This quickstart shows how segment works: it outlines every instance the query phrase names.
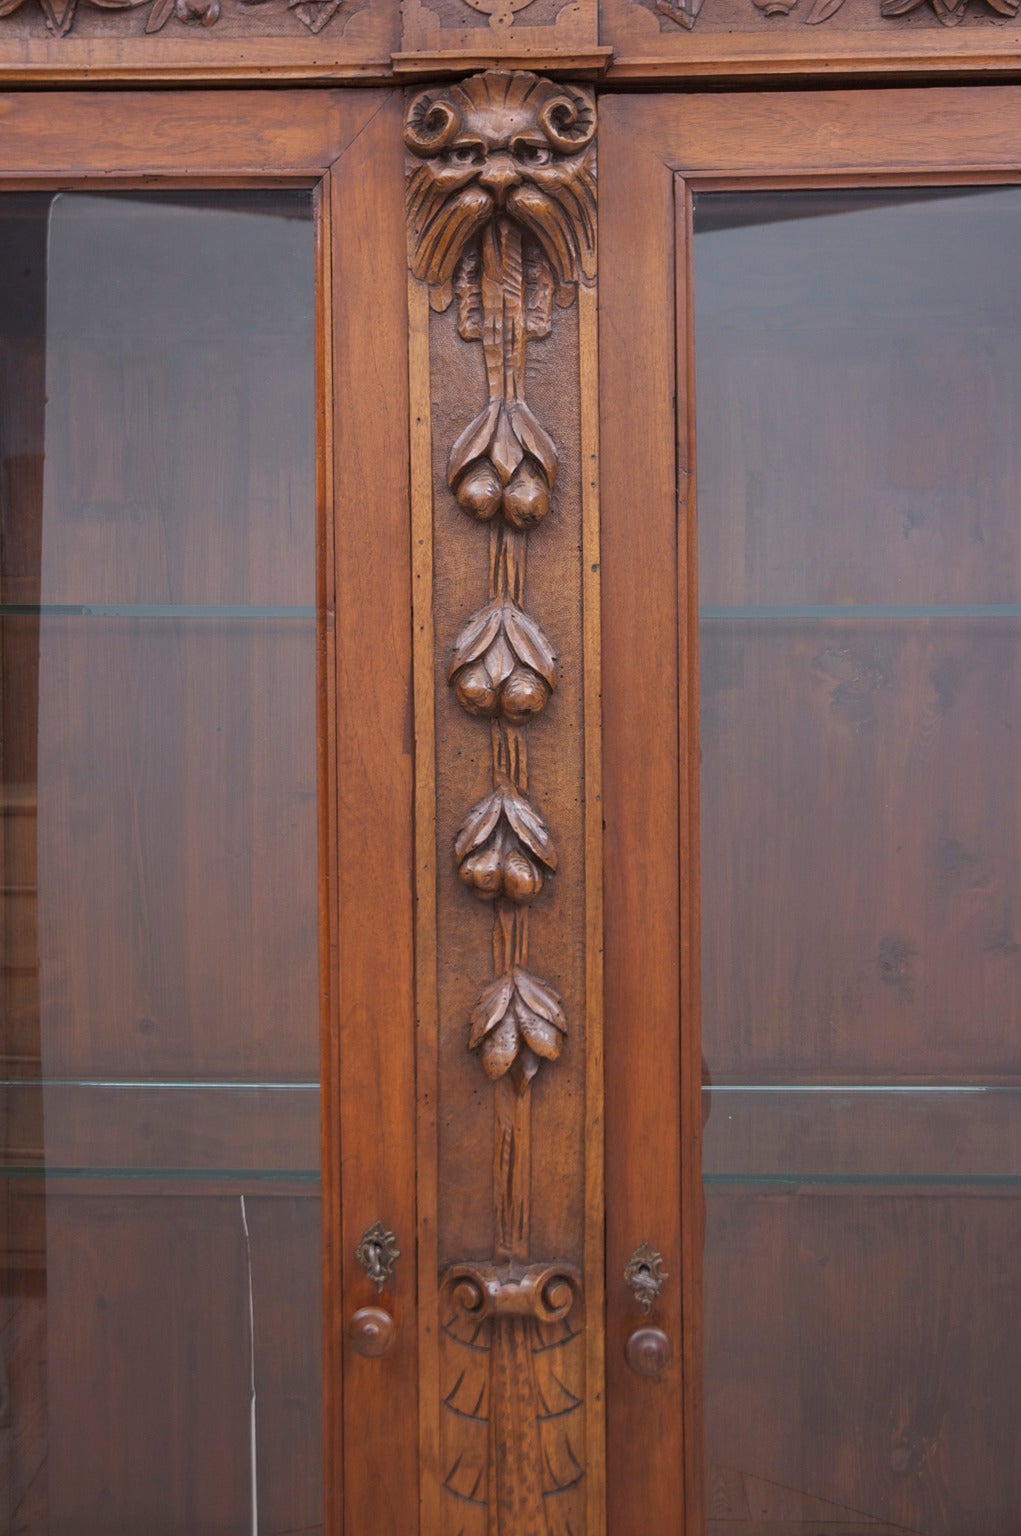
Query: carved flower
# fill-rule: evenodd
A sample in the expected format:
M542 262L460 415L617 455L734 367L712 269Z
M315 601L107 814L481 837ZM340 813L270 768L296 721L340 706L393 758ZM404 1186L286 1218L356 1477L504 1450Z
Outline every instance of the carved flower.
M555 1060L560 1056L567 1025L560 998L553 988L520 967L515 966L493 981L481 994L471 1015L469 1049L479 1049L483 1070L492 1081L511 1071L520 1093L538 1072L540 1059Z
M519 904L527 904L542 890L546 871L553 872L557 869L557 855L551 836L542 819L525 798L510 785L503 785L487 796L470 811L458 831L454 850L460 877L479 899L490 900L503 896Z
M481 521L489 521L500 511L509 525L524 531L534 527L548 515L551 489L557 473L557 456L552 441L523 401L494 400L463 432L452 447L448 464L448 481L463 511Z
M500 715L518 725L542 711L557 681L556 659L549 642L536 622L508 599L496 599L469 619L456 644L448 675L459 702L469 714L488 716Z

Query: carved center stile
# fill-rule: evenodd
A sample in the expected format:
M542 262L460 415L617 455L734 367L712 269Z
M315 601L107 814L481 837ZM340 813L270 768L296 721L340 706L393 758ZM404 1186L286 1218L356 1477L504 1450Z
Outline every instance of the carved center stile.
M580 1403L545 1360L580 1329L581 1275L556 1255L537 1258L531 1250L532 1085L541 1068L559 1061L568 1031L567 1007L556 987L529 966L529 931L559 861L553 833L544 816L540 786L529 783L528 726L538 715L555 710L559 673L555 640L528 606L527 560L541 559L546 522L559 473L558 447L525 398L528 343L551 335L557 308L572 304L578 283L593 280L595 255L594 107L588 93L525 73L489 72L456 85L424 91L411 100L406 119L411 268L429 288L432 309L442 312L455 302L459 338L482 346L487 398L448 449L448 489L470 522L488 524L488 551L480 544L479 570L488 575L484 601L462 621L447 675L458 703L491 738L491 789L463 816L452 849L461 882L492 914L492 940L478 942L480 985L468 1023L467 1046L494 1087L493 1231L491 1260L452 1264L441 1278L444 1330L485 1360L485 1380L469 1390L463 1368L445 1400L454 1413L488 1422L485 1471L466 1478L460 1455L450 1454L444 1487L467 1504L483 1509L487 1536L544 1536L571 1526L550 1509L551 1496L580 1481L583 1467L568 1440L565 1454L551 1457L543 1442L543 1421L567 1415Z

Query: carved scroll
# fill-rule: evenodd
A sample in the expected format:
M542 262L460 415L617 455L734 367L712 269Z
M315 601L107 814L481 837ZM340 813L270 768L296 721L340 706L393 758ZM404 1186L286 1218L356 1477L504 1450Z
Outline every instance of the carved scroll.
M428 287L433 311L456 313L457 335L481 349L485 397L448 447L445 488L468 519L462 532L487 580L479 605L461 620L449 659L446 681L460 707L488 735L489 787L464 813L453 840L453 859L463 888L492 911L491 941L480 932L470 951L479 981L463 1039L495 1091L491 1255L458 1260L444 1268L439 1293L444 1342L441 1477L452 1502L442 1528L488 1536L538 1536L585 1531L583 1369L571 1361L583 1341L582 1273L558 1253L536 1256L532 1250L532 1091L537 1075L560 1060L571 1029L569 1001L530 963L530 925L538 923L561 860L539 786L529 782L529 726L542 715L544 730L553 731L561 676L554 625L529 608L527 557L541 558L561 469L557 444L527 398L535 372L531 348L555 334L558 315L595 276L595 113L589 93L525 73L493 72L415 95L407 112L409 251L413 276ZM472 539L471 523L486 525L488 544ZM475 351L463 363L466 380L475 376ZM444 380L459 395L463 382Z

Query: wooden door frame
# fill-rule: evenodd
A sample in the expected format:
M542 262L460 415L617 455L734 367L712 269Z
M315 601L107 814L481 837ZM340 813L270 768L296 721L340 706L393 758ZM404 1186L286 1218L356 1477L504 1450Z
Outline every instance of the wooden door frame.
M304 185L314 189L317 214L317 606L320 613L317 654L323 1197L324 1402L326 1530L418 1529L417 1437L392 1437L390 1424L417 1418L417 1345L415 1307L415 1114L413 928L413 750L408 723L411 662L407 323L402 126L403 92L390 88L347 90L0 94L0 190ZM404 1256L383 1299L398 1322L396 1342L384 1359L365 1359L349 1346L345 1325L355 1309L378 1299L354 1252L363 1231L379 1218L399 1232ZM358 1442L340 1477L345 1434Z
M1021 94L1002 85L691 96L602 96L599 146L601 385L607 1199L608 1520L612 1536L701 1527L700 1105L697 730L693 396L687 246L691 187L1017 179L1021 158ZM0 187L304 184L317 187L321 208L318 290L340 301L320 308L320 579L322 586L320 791L328 810L321 834L323 867L326 1400L330 1532L414 1532L419 1524L415 1434L402 1447L389 1425L418 1420L415 1254L414 789L408 701L412 676L408 439L408 340L401 90L0 95ZM399 1325L396 1346L381 1360L364 1360L347 1347L344 1329L352 1309L376 1298L353 1256L360 1233L377 1218L398 1231L403 1253L389 1298ZM664 1252L668 1277L655 1318L673 1341L673 1361L658 1381L637 1376L625 1365L624 1342L639 1319L622 1277L628 1255L643 1240ZM339 1479L345 1425L359 1444Z
M600 362L606 916L608 1524L613 1536L638 1536L653 1527L701 1536L705 1520L702 1437L702 1335L701 1050L699 1017L698 626L694 367L690 257L692 191L802 185L854 186L1021 181L1021 91L994 85L692 95L602 96L600 122ZM627 1370L623 1346L632 1322L621 1277L630 1250L644 1238L663 1251L669 1276L656 1317L675 1343L674 1360L660 1381L646 1381Z

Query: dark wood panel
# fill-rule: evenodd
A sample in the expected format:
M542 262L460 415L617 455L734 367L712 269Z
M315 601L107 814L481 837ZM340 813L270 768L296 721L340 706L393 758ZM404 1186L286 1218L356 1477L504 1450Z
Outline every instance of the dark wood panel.
M1021 1503L1016 1435L1021 1409L1021 1319L1017 1305L1016 1258L1021 1240L1021 1208L1012 1196L912 1192L881 1193L710 1194L706 1253L707 1457L710 1465L831 1503L846 1512L928 1536L1008 1536ZM787 1511L781 1532L816 1531L817 1510ZM772 1530L753 1505L744 1517L748 1531ZM716 1519L737 1513L718 1502L709 1506Z
M75 1199L49 1199L47 1211L47 1288L50 1536L79 1536L83 1530L147 1530L155 1536L177 1536L181 1530L246 1529L251 1502L248 1272L241 1202Z
M1017 1023L1021 994L1017 802L1021 789L1014 746L1020 636L1014 621L709 622L703 626L703 773L713 792L704 795L705 1039L714 1079L763 1081L1016 1080L1019 1067Z
M314 645L312 622L62 619L43 620L40 671L39 907L43 1060L46 1076L312 1079L317 1076L317 1017Z
M321 1204L317 1199L261 1199L257 1195L246 1199L252 1280L252 1304L255 1327L254 1374L256 1387L259 1532L275 1536L313 1536L323 1530L324 1489L323 1484L321 1226Z

